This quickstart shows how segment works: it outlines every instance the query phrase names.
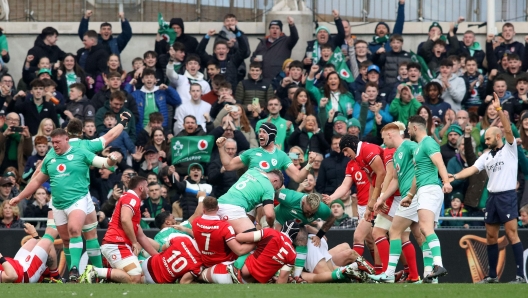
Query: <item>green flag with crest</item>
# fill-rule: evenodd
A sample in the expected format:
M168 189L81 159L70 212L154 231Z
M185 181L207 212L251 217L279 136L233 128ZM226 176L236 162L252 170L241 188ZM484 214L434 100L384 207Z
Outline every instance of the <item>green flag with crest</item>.
M214 136L206 135L202 136L188 136L174 137L171 139L172 159L172 164L180 163L185 162L209 162L212 152L214 145Z
M158 22L159 26L158 30L158 34L171 45L173 44L176 39L177 35L175 31L171 28L170 27L168 22L164 21L163 17L161 13L158 13Z

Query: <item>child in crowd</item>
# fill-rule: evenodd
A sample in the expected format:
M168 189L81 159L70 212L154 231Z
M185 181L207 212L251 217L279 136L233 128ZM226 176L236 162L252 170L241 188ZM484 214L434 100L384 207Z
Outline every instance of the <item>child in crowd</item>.
M36 154L29 157L26 163L22 177L22 179L28 182L37 167L42 161L46 155L49 149L48 144L48 139L44 136L37 136L34 141L34 145L36 150Z
M128 156L127 152L131 154L136 153L136 148L134 144L126 131L123 131L116 139L106 146L110 146L113 148L118 148L120 153L125 157ZM104 116L104 124L106 129L100 133L100 136L103 136L111 129L117 124L117 119L115 114L111 112L107 112Z
M444 215L446 217L468 217L468 213L464 206L462 202L464 197L460 192L456 192L452 195L451 202L451 208L446 208ZM469 228L469 224L462 220L446 220L442 222L442 226L455 227L463 227L467 229Z

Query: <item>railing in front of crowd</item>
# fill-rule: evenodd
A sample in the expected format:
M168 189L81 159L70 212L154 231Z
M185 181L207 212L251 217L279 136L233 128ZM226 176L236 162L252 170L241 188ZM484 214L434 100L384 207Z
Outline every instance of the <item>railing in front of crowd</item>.
M485 219L482 217L439 217L440 222L441 221L482 221ZM24 217L20 219L27 222L43 222L47 221L47 218L28 218ZM143 221L148 222L153 222L155 218L142 218ZM181 222L183 218L174 218L176 221ZM357 216L352 218L357 220Z
M308 11L313 12L315 21L333 21L332 14L333 9L339 10L342 17L355 22L396 21L398 0L243 0L37 0L23 0L19 1L10 1L8 9L0 9L0 20L15 22L78 22L87 10L92 10L94 14L91 20L97 22L110 21L118 21L117 16L120 11L124 12L128 20L134 22L157 22L158 12L162 12L166 21L173 17L181 17L184 21L221 22L227 13L234 13L240 22L261 22L265 20L265 14L272 9L274 5L281 5L285 4L294 10L298 10L299 2ZM444 0L436 1L414 0L405 0L405 20L409 22L452 22L462 15L468 22L485 22L487 18L487 0ZM527 0L494 0L496 9L496 21L528 21ZM7 11L7 19L2 17ZM0 2L1 7L7 2Z

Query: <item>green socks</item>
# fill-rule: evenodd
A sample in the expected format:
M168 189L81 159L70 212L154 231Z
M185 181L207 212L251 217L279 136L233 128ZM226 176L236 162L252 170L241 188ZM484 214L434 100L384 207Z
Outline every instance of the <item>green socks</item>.
M82 237L78 236L80 237L74 237L70 239L70 243L69 248L71 256L71 262L69 268L71 271L71 268L76 267L78 270L80 261L82 254L83 248L83 244Z
M400 256L402 252L402 244L401 239L395 239L390 241L389 260L387 268L385 272L386 276L392 276L395 274L395 270L397 266Z
M342 272L344 268L345 267L342 267L338 268L333 271L332 272L331 277L332 275L332 280L337 281L345 280L346 278L346 277Z
M307 246L297 246L295 250L296 250L297 255L295 261L294 273L294 277L296 277L300 276L302 272L305 265L307 254Z
M432 271L433 261L431 251L427 242L427 241L423 243L421 247L423 255L424 269L424 276L428 276L431 271Z
M433 259L433 264L436 265L443 267L441 252L440 242L436 234L434 233L426 237L426 240L431 251Z
M68 269L69 271L71 264L71 256L69 247L64 246L63 249L64 254L65 256L66 262L66 266Z
M90 261L92 265L96 267L101 268L103 267L101 254L100 247L99 243L97 238L92 239L86 240L86 250Z
M240 270L241 270L244 265L247 258L250 254L250 253L243 255L238 257L236 261L233 264L234 267Z

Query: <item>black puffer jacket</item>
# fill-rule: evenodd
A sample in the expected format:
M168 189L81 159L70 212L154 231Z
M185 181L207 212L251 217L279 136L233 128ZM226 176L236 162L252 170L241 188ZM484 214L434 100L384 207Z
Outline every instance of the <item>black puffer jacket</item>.
M374 64L381 66L384 79L386 84L393 85L398 81L397 76L398 78L398 73L399 65L403 62L411 62L411 55L407 51L393 52L395 51L390 51L380 55L376 54L373 58Z
M274 96L274 92L271 83L271 79L263 79L262 76L257 80L252 79L248 74L248 78L238 83L236 88L235 97L237 100L242 102L242 106L246 107L247 105L252 104L253 98L258 98L260 103L261 107L267 106L267 102L270 98Z
M55 63L60 60L63 61L65 54L65 52L61 50L58 46L54 45L53 46L49 46L45 44L43 38L39 35L36 39L34 43L34 47L28 51L27 55L33 55L34 57L30 64L30 67L34 67L36 71L39 60L43 57L48 57L51 64ZM106 60L105 63L106 65Z
M102 44L97 44L89 50L82 48L77 51L77 55L76 59L80 66L81 57L86 55L84 69L85 73L95 79L99 75L103 73L107 68L107 63L109 55L105 48Z
M340 186L343 181L345 177L346 167L350 159L342 154L332 151L329 157L325 158L322 162L319 170L316 185L316 192L323 194L332 194Z
M218 154L214 159L212 159L207 168L208 178L207 182L213 186L213 196L217 198L223 195L228 191L230 187L236 183L239 177L236 170L234 171L225 171L221 174L221 169L223 166Z
M219 63L221 70L225 68L225 72L221 72L225 77L227 81L231 83L234 92L238 82L238 68L244 61L249 55L247 55L249 45L246 40L242 31L241 34L236 37L239 47L239 49L232 55L227 57L227 61L219 61L215 54L211 55L207 54L206 49L208 43L210 39L208 36L204 37L200 42L197 49L197 52L200 57L203 69L207 67L207 63L212 60Z
M293 132L288 140L289 147L298 146L305 152L313 151L314 152L319 153L324 155L330 147L325 139L324 134L321 130L319 133L314 133L310 139L307 131L303 130L302 131L297 127Z

